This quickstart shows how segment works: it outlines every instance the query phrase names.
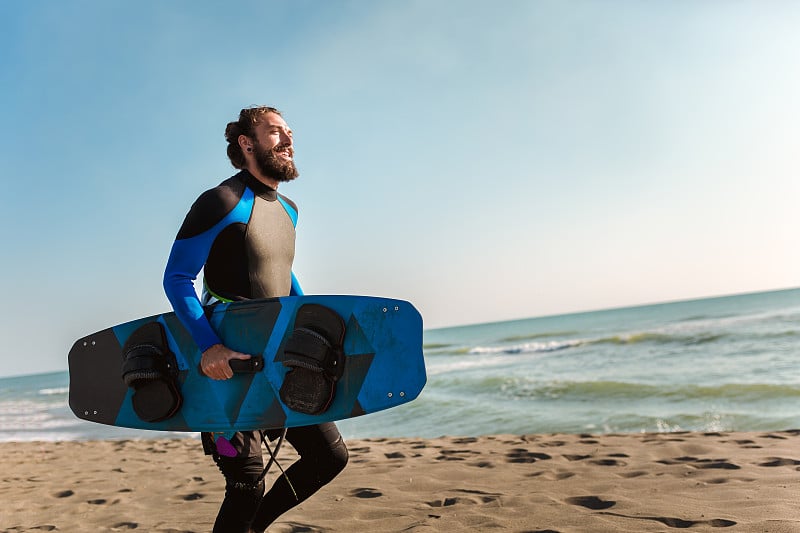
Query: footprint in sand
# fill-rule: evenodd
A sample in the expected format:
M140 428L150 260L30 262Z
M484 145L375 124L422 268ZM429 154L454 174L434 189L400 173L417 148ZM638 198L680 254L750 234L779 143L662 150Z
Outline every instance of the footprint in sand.
M758 464L758 466L765 467L793 466L800 465L800 460L797 460L786 458L769 457L766 462Z
M429 506L438 508L439 507L446 507L454 505L458 503L463 503L463 499L458 498L454 497L450 497L445 499L427 502Z
M292 528L288 531L291 533L312 533L320 531L318 526L296 523L298 522L288 522L287 524Z
M509 463L534 463L540 460L548 460L553 458L548 454L531 452L523 448L516 448L506 454Z
M668 459L656 461L658 463L668 465L687 464L699 469L714 469L737 470L741 468L741 467L735 464L731 463L726 459L701 459L690 456L685 456L672 459Z
M392 453L386 453L384 454L387 459L402 459L406 457L402 452L394 452Z
M440 500L431 501L426 503L431 507L437 508L463 504L472 505L486 504L494 501L498 498L488 497L479 499L462 497L447 497Z
M762 438L767 438L771 439L784 440L788 438L780 435L772 434L764 434L766 435L761 435Z
M723 528L735 526L737 522L723 519L701 520L687 520L671 517L659 517L637 516L633 516L610 512L602 512L601 514L639 520L647 520L659 522L669 527L674 528L685 529L700 525L707 525L714 528Z
M375 489L371 488L360 488L352 490L350 494L355 497L365 499L377 498L383 496L383 493Z
M733 470L737 470L741 468L741 467L735 464L731 463L726 460L722 459L704 459L698 461L694 466L700 469L716 469Z
M121 522L112 526L112 530L138 529L139 525L139 524L134 522Z
M348 448L349 453L354 454L367 453L370 451L370 447L366 446L362 447Z
M591 464L602 466L627 466L627 463L613 459L599 459L590 461Z
M649 473L650 472L642 471L634 471L630 472L627 472L619 474L620 477L627 478L629 479L648 475Z
M467 458L460 455L479 455L480 452L472 450L452 450L444 449L440 451L440 455L435 460L456 461L463 461Z
M564 458L571 462L583 460L592 457L591 455L568 454L567 454L563 455Z
M585 507L594 510L600 510L607 509L616 505L616 501L607 501L595 496L583 496L581 497L572 497L567 499L566 502L570 504Z
M468 496L456 496L446 497L442 499L426 502L429 506L434 508L447 507L460 504L483 505L498 501L501 496L500 494L471 489L455 489L456 492L464 493Z

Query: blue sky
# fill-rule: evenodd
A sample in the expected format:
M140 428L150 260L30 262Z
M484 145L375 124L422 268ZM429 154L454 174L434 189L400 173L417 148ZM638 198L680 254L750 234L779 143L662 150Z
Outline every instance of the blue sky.
M163 266L178 227L195 197L233 173L224 153L224 126L246 105L278 106L294 129L299 179L280 188L300 206L295 270L307 293L374 294L410 300L421 310L427 328L788 287L800 286L798 144L800 131L799 4L792 2L501 1L361 1L223 2L138 0L134 1L0 2L0 150L3 311L0 376L66 369L66 354L76 338L115 324L169 309L161 288Z

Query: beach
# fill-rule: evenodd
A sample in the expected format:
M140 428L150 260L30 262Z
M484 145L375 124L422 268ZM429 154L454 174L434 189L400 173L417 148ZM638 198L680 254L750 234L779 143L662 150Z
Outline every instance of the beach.
M350 462L342 474L317 494L279 519L268 531L272 533L305 532L419 532L496 531L531 532L645 532L690 528L694 531L800 532L800 430L759 432L498 435L471 437L349 439ZM114 531L209 532L224 491L223 479L196 439L0 442L0 531ZM278 459L285 469L297 457L287 443ZM273 466L268 482L280 473Z
M425 331L424 350L428 382L418 399L400 407L337 422L350 450L350 464L332 483L279 519L269 533L334 532L582 532L715 531L800 533L800 331L800 289L796 289ZM210 532L224 493L224 480L209 457L203 455L197 434L144 431L87 422L74 416L68 405L69 375L63 371L0 379L0 533L26 531L95 532L99 531ZM297 458L287 445L278 460L285 469ZM273 465L268 482L280 473Z

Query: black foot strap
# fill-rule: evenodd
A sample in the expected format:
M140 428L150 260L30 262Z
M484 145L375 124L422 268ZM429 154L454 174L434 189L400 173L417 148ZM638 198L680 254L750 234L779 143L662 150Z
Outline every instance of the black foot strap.
M174 354L169 350L163 326L157 322L150 322L135 330L128 339L123 347L122 377L126 385L134 389L132 400L134 412L145 422L158 422L172 417L181 407L182 399L177 382L178 369Z
M280 390L280 398L290 409L311 415L319 414L327 410L334 398L337 382L343 374L345 359L342 348L346 326L343 319L333 309L317 304L304 304L298 309L295 321L295 328L287 341L284 351L285 357L283 364L291 369L286 375Z

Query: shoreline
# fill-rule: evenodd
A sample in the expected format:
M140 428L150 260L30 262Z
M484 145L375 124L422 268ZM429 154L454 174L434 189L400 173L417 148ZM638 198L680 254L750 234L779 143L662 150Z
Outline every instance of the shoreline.
M342 474L313 497L287 513L268 529L269 533L366 531L373 532L501 531L528 532L644 532L691 528L696 531L763 531L780 533L800 531L800 429L768 432L489 435L478 437L348 439L350 462ZM224 480L196 439L176 439L0 443L0 496L5 503L0 512L0 531L120 531L209 532L224 492ZM288 443L278 458L285 469L297 457ZM266 481L270 483L279 472L273 467Z

